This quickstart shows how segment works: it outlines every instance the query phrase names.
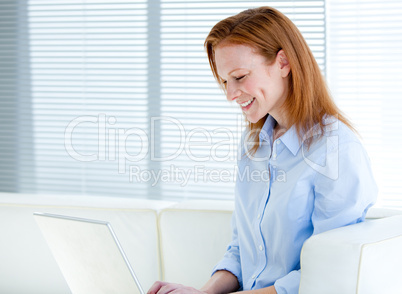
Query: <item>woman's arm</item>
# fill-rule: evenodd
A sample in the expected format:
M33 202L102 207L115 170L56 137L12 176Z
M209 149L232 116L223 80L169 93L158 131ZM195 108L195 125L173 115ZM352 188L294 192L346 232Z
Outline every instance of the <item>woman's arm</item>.
M237 278L233 274L228 271L222 270L218 270L210 279L200 290L205 293L211 294L215 294L235 292L239 289L239 284Z
M247 294L277 294L276 290L274 286L270 286L270 287L254 290L243 291L242 293Z

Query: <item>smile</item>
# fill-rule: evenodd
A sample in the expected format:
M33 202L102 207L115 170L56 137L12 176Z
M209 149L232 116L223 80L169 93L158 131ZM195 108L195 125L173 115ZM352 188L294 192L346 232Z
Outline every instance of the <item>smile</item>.
M245 107L252 103L255 98L251 98L250 100L240 104L242 107Z

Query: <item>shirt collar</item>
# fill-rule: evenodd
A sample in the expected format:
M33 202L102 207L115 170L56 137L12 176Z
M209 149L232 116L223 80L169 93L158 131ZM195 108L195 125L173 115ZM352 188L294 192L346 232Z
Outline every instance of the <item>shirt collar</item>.
M295 157L302 144L299 139L298 134L297 134L295 125L293 125L290 129L286 131L286 133L279 138L286 147L291 151Z
M271 116L269 114L259 134L259 136L260 142L270 140L268 139L272 139L273 135L273 130L276 123L276 120Z
M284 145L291 151L295 157L302 144L299 139L296 130L295 126L293 125L288 131L279 138ZM269 114L259 134L260 144L261 146L261 142L264 141L270 140L272 143L273 134L273 130L276 123L276 120L271 116Z

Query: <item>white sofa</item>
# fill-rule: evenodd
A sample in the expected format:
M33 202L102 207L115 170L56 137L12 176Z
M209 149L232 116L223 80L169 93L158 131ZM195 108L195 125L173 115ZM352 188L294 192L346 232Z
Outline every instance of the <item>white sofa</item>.
M220 260L230 240L230 222L234 204L230 201L186 201L181 203L151 200L141 200L122 198L86 196L30 195L6 193L0 193L0 230L2 234L0 241L0 293L13 294L37 293L44 294L71 293L32 216L33 212L47 212L110 221L120 241L144 288L148 289L155 280L165 280L200 287L209 278L212 267ZM327 232L313 237L306 242L301 255L302 276L300 294L351 293L361 294L380 293L402 293L402 212L396 210L376 209L369 210L367 222Z

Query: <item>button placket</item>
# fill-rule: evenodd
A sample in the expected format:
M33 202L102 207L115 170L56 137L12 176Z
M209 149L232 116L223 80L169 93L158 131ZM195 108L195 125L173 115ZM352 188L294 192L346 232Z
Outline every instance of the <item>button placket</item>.
M272 153L271 158L274 160L276 160L277 154L277 144L274 143L272 147Z
M258 255L262 257L258 258L258 265L255 267L254 272L251 278L253 281L253 286L255 283L256 279L260 273L261 273L265 266L265 260L266 259L261 256L266 254L264 254L263 238L261 231L261 225L263 213L259 210L257 215L256 218L257 227L256 244L255 244Z
M258 258L258 265L254 269L254 271L251 277L253 286L255 285L257 278L266 266L266 261L264 249L265 249L264 241L263 236L261 230L261 224L263 220L264 211L269 200L271 181L269 181L264 195L262 197L260 204L258 208L257 214L255 217L256 240L255 243L257 254L261 258ZM270 169L270 164L268 159L267 164L267 168Z

